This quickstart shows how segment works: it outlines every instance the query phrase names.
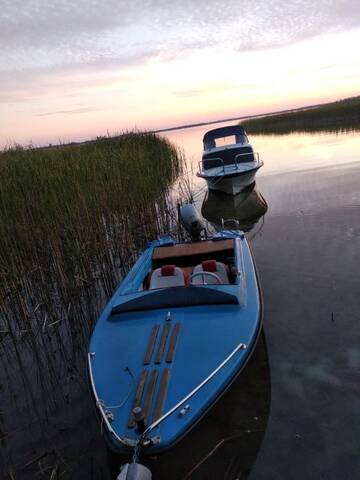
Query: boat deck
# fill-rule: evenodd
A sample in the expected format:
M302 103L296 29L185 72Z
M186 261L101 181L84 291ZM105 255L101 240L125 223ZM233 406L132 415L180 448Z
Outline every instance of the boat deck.
M148 454L166 450L185 434L217 399L244 366L255 344L261 321L261 309L255 273L250 252L243 237L224 238L176 245L150 246L148 251L144 253L127 277L132 290L125 290L120 286L103 312L94 330L89 349L89 367L92 386L96 401L107 429L106 437L111 448L118 452L127 452L128 446L140 437L133 414L134 407L141 406L148 427L168 413L164 420L152 428L150 436L158 441L147 448ZM159 288L148 291L137 291L138 285L155 265L177 264L181 268L191 268L205 260L214 259L226 262L242 270L247 283Z

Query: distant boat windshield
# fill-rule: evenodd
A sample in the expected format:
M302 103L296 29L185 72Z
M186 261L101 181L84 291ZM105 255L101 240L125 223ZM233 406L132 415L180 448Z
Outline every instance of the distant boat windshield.
M237 143L236 138L235 136L226 136L228 137L224 137L215 139L215 145L216 147L220 147L226 145L233 145Z
M205 134L203 139L204 145L204 150L209 150L213 148L221 147L229 145L233 145L247 143L247 139L246 134L244 130L241 126L232 126L228 127L224 127L216 129L209 131Z

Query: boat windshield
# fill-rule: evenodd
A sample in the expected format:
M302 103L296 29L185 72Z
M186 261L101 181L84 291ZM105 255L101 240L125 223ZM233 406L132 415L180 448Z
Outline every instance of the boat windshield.
M209 150L229 145L234 145L243 144L248 142L246 134L244 130L241 126L234 126L230 127L225 127L209 131L204 136L203 141L205 150Z
M228 145L234 145L237 143L236 138L235 136L226 136L228 137L217 138L215 141L215 143L216 147L220 147Z
M121 297L120 302L112 307L112 314L134 311L156 309L174 307L181 307L201 305L230 304L239 304L238 294L238 286L228 285L226 286L211 286L172 287L144 292L139 292L138 294Z

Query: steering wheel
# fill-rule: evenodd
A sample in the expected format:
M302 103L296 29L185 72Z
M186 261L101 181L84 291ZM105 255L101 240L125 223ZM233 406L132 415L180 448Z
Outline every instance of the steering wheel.
M222 282L218 275L212 272L204 271L200 271L202 272L197 272L192 274L190 278L190 284L192 285L196 285L193 283L193 279L201 275L203 280L202 285L206 285L206 283L204 277L205 276L210 276L211 278L215 278L218 284L222 284Z

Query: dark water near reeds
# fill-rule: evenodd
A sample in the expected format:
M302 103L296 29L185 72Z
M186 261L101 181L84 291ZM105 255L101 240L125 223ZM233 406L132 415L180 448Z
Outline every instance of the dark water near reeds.
M154 480L304 479L344 480L357 478L360 470L359 450L360 442L359 397L360 363L359 307L360 209L360 133L329 134L317 133L280 136L252 136L250 140L265 162L255 186L234 199L219 195L207 195L201 180L191 176L197 205L209 222L218 226L222 219L235 218L247 232L253 248L263 290L265 310L263 334L247 367L232 387L190 434L171 452L150 460ZM10 341L8 332L0 333L0 442L0 478L19 479L110 479L109 461L87 382L86 355L93 306L110 293L99 288L98 299L93 298L93 289L89 289L80 302L69 310L61 325L41 319L36 339L23 329L15 329L16 342ZM190 172L200 158L203 127L166 135L185 149Z

